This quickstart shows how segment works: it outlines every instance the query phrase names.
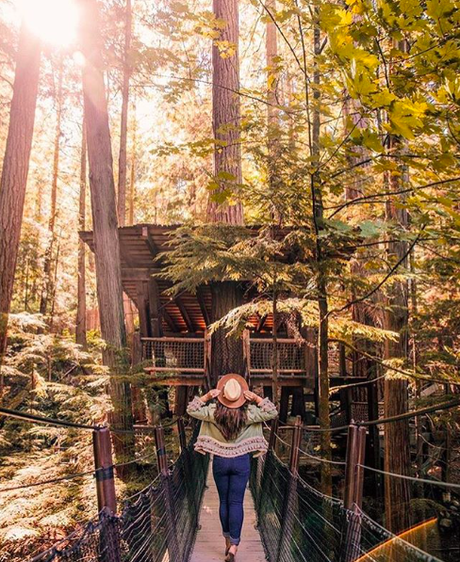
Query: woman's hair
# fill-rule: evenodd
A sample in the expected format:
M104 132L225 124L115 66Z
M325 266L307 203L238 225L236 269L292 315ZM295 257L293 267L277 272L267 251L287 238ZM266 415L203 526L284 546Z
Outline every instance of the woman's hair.
M247 410L245 405L239 408L228 408L218 401L214 415L215 420L218 427L226 440L231 440L237 437L247 422Z

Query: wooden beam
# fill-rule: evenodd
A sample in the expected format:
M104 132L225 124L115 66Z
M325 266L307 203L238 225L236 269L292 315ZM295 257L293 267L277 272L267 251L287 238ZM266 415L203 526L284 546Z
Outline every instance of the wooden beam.
M150 331L149 312L148 286L147 282L142 281L138 281L136 285L137 295L137 303L139 315L141 337L147 337L151 335Z
M148 226L142 226L141 229L141 235L145 242L149 250L153 257L157 257L159 252L157 247L149 231L149 230Z
M122 269L122 280L129 281L127 280L132 280L137 281L135 280L147 281L153 274L161 271L160 269L150 268L144 268L126 267Z
M260 317L256 328L256 332L260 333L267 319L268 315L263 315L265 316Z
M163 307L162 312L163 317L165 321L168 325L172 332L178 332L178 329L174 321L168 312L165 307Z
M194 328L193 323L187 310L183 302L180 297L176 297L175 302L177 306L186 325L189 332L194 333Z
M210 316L205 304L203 288L202 287L198 287L196 294L197 298L206 326L207 328L211 323Z
M152 337L162 337L162 312L163 310L161 306L160 293L156 279L150 276L148 283L149 289L149 297L150 319Z

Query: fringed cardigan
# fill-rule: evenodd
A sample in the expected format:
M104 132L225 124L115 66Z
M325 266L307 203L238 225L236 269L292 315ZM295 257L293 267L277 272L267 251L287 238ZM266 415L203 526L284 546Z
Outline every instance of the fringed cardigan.
M199 435L195 445L195 450L203 454L209 453L223 457L234 457L255 452L257 456L265 453L269 447L263 435L262 426L263 422L276 418L278 413L275 405L267 397L258 405L250 404L247 409L247 420L246 425L235 439L227 440L220 431L215 421L214 414L217 406L213 403L207 405L196 396L188 405L187 412L190 416L202 421Z

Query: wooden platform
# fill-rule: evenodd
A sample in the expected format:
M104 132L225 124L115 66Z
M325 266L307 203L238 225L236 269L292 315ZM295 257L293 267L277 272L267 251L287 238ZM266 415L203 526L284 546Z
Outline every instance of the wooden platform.
M218 493L212 475L212 466L210 466L207 483L208 487L204 495L200 517L200 528L198 532L194 549L190 562L222 562L224 558L225 543L222 533L219 517L219 502ZM245 496L244 506L245 516L241 543L236 558L236 562L265 562L266 558L259 533L256 528L256 515L251 494L247 489Z

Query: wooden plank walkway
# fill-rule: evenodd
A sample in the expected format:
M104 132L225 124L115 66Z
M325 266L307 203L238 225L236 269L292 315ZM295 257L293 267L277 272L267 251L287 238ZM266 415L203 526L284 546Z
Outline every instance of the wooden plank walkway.
M212 466L210 465L207 481L207 488L204 495L200 516L200 528L198 532L193 553L190 562L222 562L224 558L225 543L222 533L219 517L219 501L217 489L212 476ZM248 488L245 495L244 507L245 515L241 541L236 558L236 562L265 562L266 558L260 536L256 526L256 515L252 496Z

